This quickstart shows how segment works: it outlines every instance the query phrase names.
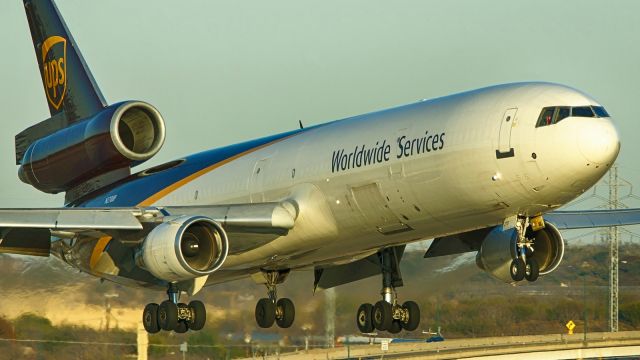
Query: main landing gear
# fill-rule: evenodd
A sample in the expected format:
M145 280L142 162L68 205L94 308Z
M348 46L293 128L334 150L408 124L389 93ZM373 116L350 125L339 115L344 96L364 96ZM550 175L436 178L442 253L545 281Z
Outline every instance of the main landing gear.
M416 330L420 322L420 311L418 305L412 301L406 301L401 306L398 302L397 295L395 288L403 285L399 267L399 255L396 248L387 248L378 253L380 261L382 276L382 289L381 294L383 298L374 305L367 303L360 305L356 317L356 322L359 330L363 333L369 333L376 329L380 331L387 331L393 334L399 333L402 330L412 331Z
M539 265L537 261L533 256L534 248L534 239L532 227L530 226L528 217L520 217L516 223L516 227L518 235L518 240L516 244L516 258L512 260L510 267L510 273L511 277L514 281L519 282L525 279L530 282L533 282L537 280L539 276Z
M273 326L274 322L281 328L288 328L293 324L295 317L295 308L293 302L287 298L278 299L276 286L284 281L289 272L290 271L267 271L263 272L266 282L268 297L259 299L255 309L255 318L259 327L264 328L269 328Z
M177 333L184 333L190 330L198 331L202 329L206 322L206 310L204 305L201 301L195 300L190 302L189 304L179 303L179 293L174 284L170 284L167 292L169 299L164 301L159 305L155 303L147 304L143 312L143 324L146 331L152 334L159 332L160 330L173 331Z

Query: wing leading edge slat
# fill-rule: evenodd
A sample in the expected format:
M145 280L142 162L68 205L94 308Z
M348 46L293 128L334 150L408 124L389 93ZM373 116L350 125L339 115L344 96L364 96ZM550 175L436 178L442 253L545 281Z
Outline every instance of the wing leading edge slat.
M624 209L592 210L562 211L555 211L544 215L544 220L554 224L557 228L562 230L573 229L578 229L615 226L622 226L640 224L640 209Z

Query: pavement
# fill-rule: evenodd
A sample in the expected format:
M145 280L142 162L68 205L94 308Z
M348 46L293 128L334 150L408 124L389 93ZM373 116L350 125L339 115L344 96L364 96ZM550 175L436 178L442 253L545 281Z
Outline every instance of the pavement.
M387 344L355 345L345 346L328 349L318 349L277 354L260 354L259 358L266 359L300 360L357 359L494 359L513 359L515 354L520 359L563 359L600 358L639 355L640 351L640 331L628 331L624 332L610 333L567 334L560 334L525 336L511 336L446 340L442 342L428 343L423 341L415 342L391 342Z

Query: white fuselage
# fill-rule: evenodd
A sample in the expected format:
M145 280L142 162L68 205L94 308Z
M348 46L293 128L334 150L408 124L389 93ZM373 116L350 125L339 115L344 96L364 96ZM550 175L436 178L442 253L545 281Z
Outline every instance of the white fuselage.
M508 217L519 214L534 215L555 209L578 196L597 182L614 162L619 150L617 133L609 118L589 118L569 117L554 125L535 127L543 107L600 105L582 92L560 85L541 83L521 83L496 86L417 103L328 123L295 135L239 157L185 184L149 205L196 205L294 200L299 206L295 227L288 234L250 251L229 256L222 269L210 277L210 282L223 281L225 272L249 274L262 268L296 268L353 261L381 248L500 224Z

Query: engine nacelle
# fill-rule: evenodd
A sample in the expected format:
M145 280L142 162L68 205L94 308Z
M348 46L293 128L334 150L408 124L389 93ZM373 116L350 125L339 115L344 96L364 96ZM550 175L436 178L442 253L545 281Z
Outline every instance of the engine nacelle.
M21 180L44 192L55 193L66 191L83 182L109 172L139 164L149 159L157 153L163 145L165 136L165 127L163 119L159 112L151 105L140 101L129 101L111 105L88 119L82 120L35 141L27 148L21 160L18 175Z
M507 283L513 283L510 272L510 266L517 253L517 232L515 228L504 230L502 226L497 226L485 237L477 254L476 258L476 262L479 267L494 277ZM534 239L533 243L534 251L532 255L534 259L538 262L541 276L548 274L555 270L561 262L564 254L564 241L562 236L556 227L552 224L547 222L545 228L534 233Z
M225 231L218 223L209 218L201 216L181 216L159 224L149 233L143 243L141 251L137 258L138 264L159 279L172 282L192 279L210 274L222 266L228 254L228 239Z

